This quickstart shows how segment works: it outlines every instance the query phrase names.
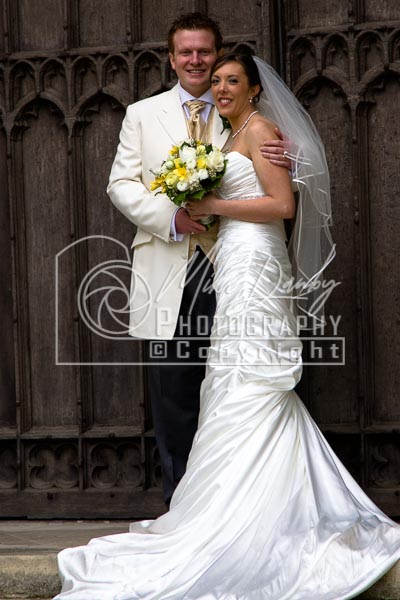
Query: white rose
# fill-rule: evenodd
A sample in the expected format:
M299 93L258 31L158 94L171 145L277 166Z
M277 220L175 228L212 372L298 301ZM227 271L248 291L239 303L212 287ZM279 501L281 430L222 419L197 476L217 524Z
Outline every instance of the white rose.
M209 173L208 173L207 169L200 169L198 172L199 179L202 180L207 179L209 177Z
M224 167L224 158L222 152L218 150L212 150L208 156L207 157L207 164L210 169L217 171L222 171Z
M196 158L194 159L190 158L186 160L186 167L189 169L195 169L197 164L197 162Z
M174 167L175 166L173 161L171 160L167 160L164 165L167 170L173 169Z
M186 181L179 181L177 184L177 189L182 192L186 191L189 187L189 183Z
M198 182L200 178L200 172L195 172L190 176L189 181L190 184L198 183Z
M195 161L195 165L196 163L196 149L189 146L183 146L179 151L179 156L182 162L188 164L188 161Z

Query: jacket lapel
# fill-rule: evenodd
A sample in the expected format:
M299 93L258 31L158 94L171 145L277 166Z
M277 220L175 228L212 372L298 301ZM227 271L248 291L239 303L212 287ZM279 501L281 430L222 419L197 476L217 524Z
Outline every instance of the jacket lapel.
M164 97L163 105L158 112L157 117L161 125L171 139L171 144L175 144L182 141L188 137L186 121L180 101L178 87L177 85L168 92L168 96Z

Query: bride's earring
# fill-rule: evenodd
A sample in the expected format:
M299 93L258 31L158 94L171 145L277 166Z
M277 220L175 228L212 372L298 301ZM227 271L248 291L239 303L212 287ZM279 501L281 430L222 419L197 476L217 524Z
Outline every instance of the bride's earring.
M249 101L251 105L253 102L253 97L250 97Z

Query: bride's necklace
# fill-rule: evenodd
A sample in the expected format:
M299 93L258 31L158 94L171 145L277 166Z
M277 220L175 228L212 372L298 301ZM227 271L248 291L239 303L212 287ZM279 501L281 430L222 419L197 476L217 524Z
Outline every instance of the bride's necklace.
M234 139L246 126L250 120L254 115L258 113L258 110L256 110L252 112L244 122L240 128L232 135L232 139Z

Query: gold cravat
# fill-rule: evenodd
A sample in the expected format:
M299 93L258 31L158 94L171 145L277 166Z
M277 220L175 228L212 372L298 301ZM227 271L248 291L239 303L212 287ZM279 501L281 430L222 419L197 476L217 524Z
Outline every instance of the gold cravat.
M214 114L214 105L212 108L206 124L200 116L200 112L207 103L200 100L192 100L185 102L189 109L190 115L188 122L188 128L190 137L204 141L211 141L211 127ZM188 258L192 256L197 246L200 246L205 254L208 255L210 260L213 261L214 257L213 249L216 242L219 222L218 221L207 231L190 235L189 246L189 251Z
M188 128L190 137L197 140L200 140L205 124L203 120L200 115L200 113L204 107L207 102L200 100L191 100L184 103L188 106L190 115L188 122Z

